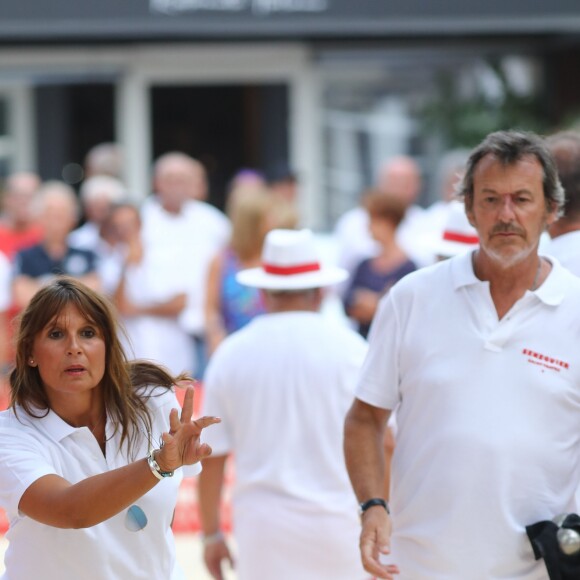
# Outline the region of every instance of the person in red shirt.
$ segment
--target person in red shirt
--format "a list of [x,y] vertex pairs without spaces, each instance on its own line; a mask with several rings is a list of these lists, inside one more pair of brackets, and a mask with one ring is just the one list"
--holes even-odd
[[23,172],[10,175],[6,180],[3,195],[3,206],[0,218],[0,249],[11,261],[19,250],[25,249],[40,242],[42,238],[42,230],[35,218],[32,208],[34,198],[41,184],[40,178],[34,173]]
[[[33,201],[41,184],[41,180],[35,173],[27,172],[18,172],[8,176],[5,182],[2,199],[2,212],[0,216],[0,251],[11,263],[19,251],[37,244],[42,240],[43,234],[42,228],[36,220],[33,208]],[[2,388],[4,384],[5,376],[9,369],[13,358],[12,346],[12,329],[11,322],[20,310],[13,301],[8,308],[2,311],[0,318],[0,340],[2,344],[0,348],[0,408],[4,408],[5,404],[1,396]]]

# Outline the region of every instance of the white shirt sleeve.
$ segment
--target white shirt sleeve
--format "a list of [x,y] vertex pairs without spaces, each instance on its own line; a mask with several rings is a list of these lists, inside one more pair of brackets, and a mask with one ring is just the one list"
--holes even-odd
[[8,259],[4,254],[0,252],[0,311],[2,312],[8,310],[12,300],[11,291],[12,267]]
[[227,395],[224,394],[224,384],[220,377],[220,368],[228,366],[222,361],[220,364],[220,355],[221,349],[218,349],[211,359],[204,377],[204,389],[202,411],[202,415],[219,417],[223,419],[221,423],[213,425],[203,432],[203,441],[212,447],[212,455],[216,456],[228,454],[231,450],[232,444],[231,437],[228,426],[231,422],[227,420],[227,411],[228,407],[226,401]]
[[371,405],[381,408],[393,410],[400,401],[400,393],[399,389],[400,377],[400,327],[395,300],[396,291],[392,291],[380,300],[377,313],[373,321],[369,335],[369,350],[359,376],[358,384],[355,393],[357,398]]
[[58,473],[44,449],[41,441],[27,433],[27,427],[23,425],[12,415],[0,418],[0,439],[2,443],[2,452],[0,456],[0,506],[11,516],[16,515],[21,497],[31,484],[43,476]]

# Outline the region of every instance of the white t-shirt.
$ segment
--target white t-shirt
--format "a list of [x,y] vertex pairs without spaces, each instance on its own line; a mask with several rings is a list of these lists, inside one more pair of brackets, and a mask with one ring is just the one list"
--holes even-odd
[[575,275],[580,277],[580,230],[571,232],[552,238],[546,246],[546,253],[557,258],[563,266],[570,270]]
[[[124,319],[124,325],[130,342],[124,345],[127,353],[131,353],[130,358],[148,359],[165,366],[175,375],[184,372],[193,373],[196,365],[191,337],[180,325],[177,316],[138,315]],[[125,273],[125,294],[132,303],[140,307],[147,307],[170,300],[179,292],[187,292],[187,286],[178,287],[170,272],[165,277],[155,260],[151,260],[149,254],[145,253],[140,264],[127,266]]]
[[93,222],[87,221],[81,226],[70,233],[68,237],[69,244],[73,247],[81,249],[89,250],[94,252],[98,252],[98,247],[101,241],[99,227]]
[[474,277],[470,252],[412,274],[398,283],[381,303],[371,331],[369,353],[360,376],[356,397],[375,406],[392,410],[397,405],[398,434],[392,467],[392,510],[393,516],[392,561],[400,565],[400,580],[494,580],[505,579],[546,580],[544,562],[535,562],[524,526],[574,510],[574,493],[580,481],[580,371],[577,352],[580,341],[580,281],[554,261],[552,271],[538,290],[526,293],[500,321],[486,283]]
[[10,306],[12,299],[11,289],[12,271],[12,267],[8,259],[4,253],[0,252],[0,312],[6,311]]
[[224,341],[212,357],[205,375],[203,412],[222,417],[222,423],[204,433],[204,440],[212,446],[214,456],[233,452],[236,474],[233,496],[234,531],[238,547],[237,570],[240,580],[264,578],[311,580],[325,578],[356,580],[364,577],[357,549],[359,526],[356,501],[343,460],[342,439],[344,419],[353,399],[355,381],[366,352],[366,341],[353,331],[314,312],[288,312],[262,315]]
[[203,334],[204,326],[204,309],[207,275],[211,259],[229,243],[231,227],[228,219],[216,208],[204,202],[191,200],[186,202],[179,214],[172,214],[164,210],[160,203],[152,197],[147,199],[142,208],[142,235],[145,253],[157,274],[158,284],[166,288],[174,288],[178,291],[187,290],[188,300],[186,308],[179,317],[180,324],[190,334]]
[[[73,428],[52,411],[40,419],[33,419],[20,408],[16,419],[13,409],[0,413],[0,438],[2,445],[0,456],[0,505],[6,512],[11,526],[6,536],[9,542],[5,555],[6,571],[2,580],[40,579],[47,580],[77,579],[98,580],[124,579],[163,580],[181,580],[184,575],[176,563],[173,533],[170,526],[176,504],[179,485],[184,475],[190,476],[200,472],[199,464],[177,470],[174,476],[161,481],[130,508],[138,517],[132,519],[127,510],[97,525],[84,529],[60,529],[36,522],[18,511],[18,505],[24,492],[34,481],[48,474],[57,474],[74,484],[91,476],[126,465],[131,461],[125,451],[119,451],[120,434],[113,435],[112,419],[107,421],[106,458],[88,427]],[[169,430],[169,413],[172,408],[180,408],[173,391],[158,388],[148,402],[153,422],[153,445],[157,448],[161,432]],[[148,441],[145,433],[136,453],[137,458],[145,457],[148,451]],[[135,523],[144,514],[148,521],[143,528],[135,531]]]

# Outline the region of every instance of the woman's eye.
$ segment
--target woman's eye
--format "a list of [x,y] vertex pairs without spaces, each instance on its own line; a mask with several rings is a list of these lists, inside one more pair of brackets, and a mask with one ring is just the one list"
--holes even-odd
[[62,332],[58,330],[54,330],[50,331],[48,336],[52,339],[56,339],[62,337]]
[[82,331],[81,335],[85,338],[91,338],[95,336],[96,334],[94,330],[92,329],[86,329]]

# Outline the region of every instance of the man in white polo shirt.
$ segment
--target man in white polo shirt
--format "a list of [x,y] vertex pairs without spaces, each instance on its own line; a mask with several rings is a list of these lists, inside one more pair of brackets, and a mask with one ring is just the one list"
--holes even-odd
[[199,501],[204,539],[204,559],[214,579],[222,579],[221,563],[231,557],[220,531],[219,500],[227,455],[232,452],[236,473],[232,504],[234,532],[237,547],[236,577],[240,580],[361,580],[368,578],[361,565],[356,544],[360,526],[356,510],[356,499],[350,486],[341,450],[344,418],[352,400],[356,377],[366,353],[366,341],[352,330],[319,314],[323,288],[343,280],[347,272],[339,268],[320,265],[311,231],[272,230],[266,237],[261,266],[238,273],[239,283],[263,289],[267,312],[225,340],[211,357],[205,378],[204,409],[218,413],[222,421],[218,432],[205,434],[215,459],[204,463],[199,486]]
[[557,259],[575,275],[580,276],[580,133],[575,131],[564,131],[550,136],[546,141],[556,164],[560,180],[565,190],[566,198],[563,215],[551,226],[549,231],[551,239],[545,251]]
[[[461,188],[468,218],[479,234],[480,248],[412,274],[396,285],[382,302],[371,333],[369,353],[360,376],[356,397],[345,423],[345,451],[348,471],[362,510],[361,554],[366,570],[379,578],[409,580],[544,580],[548,577],[544,561],[536,561],[525,527],[574,510],[574,494],[580,480],[580,367],[576,351],[580,342],[580,281],[557,263],[537,255],[541,233],[556,220],[564,199],[554,164],[542,140],[533,134],[510,131],[491,134],[471,154]],[[392,468],[391,516],[381,500],[382,467],[380,442],[385,423],[397,407],[398,433]]]

